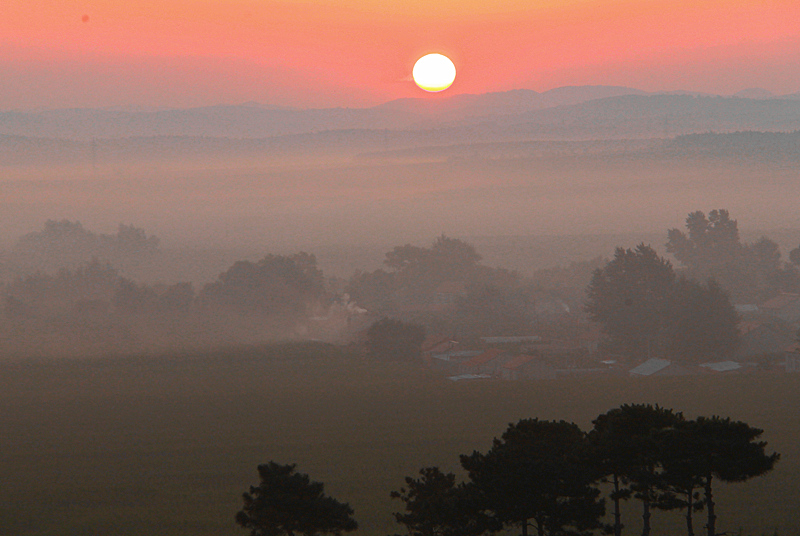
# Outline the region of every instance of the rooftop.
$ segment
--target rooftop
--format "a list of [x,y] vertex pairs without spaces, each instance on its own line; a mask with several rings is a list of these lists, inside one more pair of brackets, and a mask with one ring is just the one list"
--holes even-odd
[[447,379],[451,381],[477,380],[480,379],[489,379],[492,377],[487,374],[459,374],[461,375],[449,376]]
[[521,354],[516,356],[509,361],[503,365],[503,368],[511,370],[518,368],[524,364],[536,359],[536,356],[533,356],[525,354]]
[[649,376],[666,368],[671,365],[671,361],[664,359],[652,358],[635,367],[628,372],[632,375],[643,376]]
[[473,357],[482,353],[482,351],[452,351],[444,353],[432,355],[432,358],[447,361],[454,360],[462,360],[467,359]]
[[723,361],[719,362],[712,362],[700,364],[699,366],[711,371],[718,372],[725,372],[737,370],[742,368],[741,364],[737,362],[733,361]]
[[475,356],[465,363],[468,366],[477,366],[485,364],[497,358],[504,353],[502,350],[496,349],[489,349]]
[[506,344],[528,342],[537,342],[541,340],[541,337],[537,336],[500,336],[496,337],[481,337],[481,341],[487,344]]

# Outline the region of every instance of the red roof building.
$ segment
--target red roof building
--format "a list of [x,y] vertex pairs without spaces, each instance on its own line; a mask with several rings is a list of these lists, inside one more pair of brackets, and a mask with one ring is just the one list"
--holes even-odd
[[462,363],[459,369],[461,373],[470,374],[488,374],[494,376],[500,376],[500,367],[513,356],[499,349],[489,349]]
[[514,357],[501,366],[501,378],[508,380],[535,379],[555,379],[556,375],[556,370],[549,364],[537,356],[522,354]]

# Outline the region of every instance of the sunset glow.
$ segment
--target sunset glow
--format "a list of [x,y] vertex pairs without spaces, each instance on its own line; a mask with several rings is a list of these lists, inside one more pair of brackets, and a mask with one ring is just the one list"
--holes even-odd
[[251,101],[294,106],[363,106],[420,94],[409,76],[415,60],[431,50],[440,50],[460,67],[458,86],[447,93],[478,93],[524,88],[540,91],[566,85],[598,84],[631,86],[646,90],[689,90],[730,94],[755,85],[780,94],[800,91],[800,67],[796,53],[800,44],[795,22],[800,19],[800,3],[793,0],[711,0],[701,3],[685,0],[588,0],[529,2],[510,0],[498,3],[442,1],[433,5],[420,1],[389,4],[372,0],[350,0],[334,4],[320,1],[175,0],[131,2],[100,0],[75,2],[7,0],[0,24],[0,75],[5,83],[0,109],[46,106],[82,106],[100,102],[106,105],[197,105]]

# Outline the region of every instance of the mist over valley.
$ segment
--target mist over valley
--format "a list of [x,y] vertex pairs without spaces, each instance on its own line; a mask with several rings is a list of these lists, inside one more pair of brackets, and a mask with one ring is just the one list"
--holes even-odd
[[[618,86],[571,86],[540,93],[527,90],[427,99],[400,99],[370,108],[301,109],[254,104],[183,109],[63,109],[0,112],[0,382],[1,426],[15,432],[6,439],[1,460],[7,484],[0,491],[0,533],[26,535],[123,531],[127,534],[239,534],[257,520],[256,498],[271,478],[311,475],[359,521],[340,529],[375,536],[415,526],[415,494],[438,482],[436,499],[467,509],[438,521],[451,535],[512,534],[529,521],[501,506],[523,502],[520,490],[486,486],[484,462],[497,455],[506,485],[519,472],[504,447],[529,434],[540,448],[525,450],[525,457],[560,468],[545,486],[530,480],[530,494],[568,480],[560,500],[584,504],[559,523],[588,535],[610,530],[662,534],[692,531],[791,536],[800,522],[792,503],[800,481],[798,406],[800,309],[800,98],[753,89],[729,96],[682,92],[646,92]],[[686,478],[686,464],[696,464],[708,429],[743,433],[734,451],[751,453],[739,473],[716,470]],[[632,495],[613,493],[610,461],[593,457],[609,437],[653,460],[648,480],[631,468],[622,481]],[[601,423],[630,417],[645,428],[642,436],[615,435]],[[567,534],[552,524],[547,536]],[[258,475],[262,488],[246,486]]]

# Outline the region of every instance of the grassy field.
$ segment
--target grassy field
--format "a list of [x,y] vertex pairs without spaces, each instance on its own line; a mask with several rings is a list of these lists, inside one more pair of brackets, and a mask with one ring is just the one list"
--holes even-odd
[[[800,536],[800,375],[775,375],[638,379],[588,378],[567,381],[451,383],[436,374],[407,365],[366,363],[334,352],[321,359],[275,360],[251,350],[196,356],[0,363],[0,535],[245,535],[232,521],[241,504],[241,493],[257,481],[256,465],[270,460],[298,464],[298,470],[326,484],[326,492],[354,507],[362,536],[381,536],[403,532],[390,515],[401,506],[388,495],[425,464],[458,471],[458,454],[487,449],[510,422],[529,417],[572,420],[587,429],[595,416],[623,403],[651,402],[682,411],[688,416],[721,414],[764,428],[769,446],[783,455],[774,472],[753,481],[719,488],[719,530],[752,535],[771,534],[776,528],[782,536]],[[653,536],[685,533],[679,514],[655,512]],[[638,505],[632,502],[626,509],[627,534],[636,534]]]

